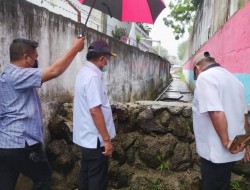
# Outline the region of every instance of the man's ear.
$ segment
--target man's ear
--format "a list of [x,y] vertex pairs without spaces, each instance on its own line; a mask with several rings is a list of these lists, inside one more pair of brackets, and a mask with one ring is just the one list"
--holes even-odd
[[104,56],[101,56],[100,58],[100,62],[101,61],[105,60]]
[[29,57],[28,54],[24,54],[22,57],[22,59],[27,61]]

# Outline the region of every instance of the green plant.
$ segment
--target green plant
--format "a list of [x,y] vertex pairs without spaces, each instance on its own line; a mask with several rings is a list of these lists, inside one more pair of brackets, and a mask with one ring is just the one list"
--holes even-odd
[[160,169],[161,171],[166,170],[170,171],[169,164],[165,161],[163,159],[161,155],[159,153],[157,156],[157,160],[161,161],[160,162]]
[[183,73],[183,69],[181,67],[177,72],[176,74],[178,75],[181,81],[185,82],[185,77]]
[[157,180],[154,184],[154,190],[161,190],[161,184],[162,180],[161,179],[157,179]]
[[170,1],[169,6],[170,10],[170,14],[167,17],[163,18],[163,20],[166,26],[171,27],[175,36],[176,41],[177,40],[181,37],[183,37],[187,29],[190,30],[189,28],[193,25],[193,22],[200,3],[203,1],[201,0],[177,0],[175,1]]
[[126,29],[119,27],[116,26],[114,31],[113,29],[112,32],[112,36],[117,39],[120,40],[121,37],[127,35]]
[[231,186],[232,190],[244,190],[244,184],[240,183],[242,182],[238,180],[233,181],[231,182]]
[[238,3],[239,10],[240,9],[244,7],[244,0],[240,0]]
[[140,43],[141,37],[140,35],[136,35],[136,40],[138,43],[139,41]]

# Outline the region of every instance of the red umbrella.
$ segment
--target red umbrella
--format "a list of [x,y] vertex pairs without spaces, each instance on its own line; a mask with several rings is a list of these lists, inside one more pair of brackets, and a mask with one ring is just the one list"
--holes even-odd
[[163,1],[164,0],[96,0],[77,0],[82,4],[87,5],[91,7],[87,20],[86,19],[85,27],[92,9],[93,8],[94,8],[103,12],[121,21],[135,22],[148,23],[153,24],[158,16],[165,7],[166,7]]

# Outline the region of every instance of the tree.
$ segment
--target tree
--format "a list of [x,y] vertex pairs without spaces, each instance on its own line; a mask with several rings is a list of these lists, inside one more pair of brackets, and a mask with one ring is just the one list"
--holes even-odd
[[157,45],[158,46],[153,46],[153,49],[158,53],[159,53],[160,56],[166,59],[168,59],[169,55],[169,54],[166,48],[165,48],[161,46]]
[[112,36],[117,39],[120,40],[122,36],[126,36],[127,34],[126,29],[124,28],[118,27],[116,25],[114,30],[112,30]]
[[174,31],[175,39],[178,40],[181,36],[182,38],[184,34],[187,29],[190,30],[190,27],[192,27],[195,15],[198,9],[199,5],[202,1],[203,0],[177,0],[173,1],[173,0],[169,3],[170,13],[167,17],[163,18],[163,20],[166,26],[171,27]]
[[182,60],[184,59],[185,53],[187,49],[188,41],[186,41],[182,42],[180,45],[179,43],[178,49],[178,53],[177,51],[178,57],[181,61]]

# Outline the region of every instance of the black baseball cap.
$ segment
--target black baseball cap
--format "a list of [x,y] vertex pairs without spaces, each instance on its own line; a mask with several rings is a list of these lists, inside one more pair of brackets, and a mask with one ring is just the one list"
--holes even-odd
[[103,40],[98,40],[93,42],[89,45],[88,49],[88,53],[91,52],[102,53],[106,53],[112,56],[116,56],[116,54],[112,52],[111,51],[111,50],[107,42]]

